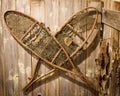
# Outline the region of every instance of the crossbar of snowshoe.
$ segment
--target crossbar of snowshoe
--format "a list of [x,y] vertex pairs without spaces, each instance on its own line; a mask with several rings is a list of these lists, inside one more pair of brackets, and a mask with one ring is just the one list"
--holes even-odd
[[[96,8],[91,7],[87,8],[81,11],[81,13],[85,11],[86,11],[91,8],[95,10],[95,13],[93,10],[93,13],[83,14],[86,15],[96,13],[96,15],[95,20],[91,29],[87,37],[82,43],[83,44],[80,44],[77,48],[72,54],[68,54],[68,53],[62,44],[52,35],[51,35],[48,29],[46,28],[43,29],[47,30],[48,34],[50,34],[50,36],[51,36],[54,41],[58,44],[61,49],[65,54],[67,58],[64,62],[59,65],[60,64],[56,64],[56,65],[52,62],[49,61],[44,58],[41,57],[32,50],[31,48],[25,46],[27,45],[23,44],[24,43],[18,40],[20,39],[16,39],[18,38],[12,33],[11,33],[12,35],[21,46],[23,46],[23,47],[31,52],[32,52],[38,57],[49,65],[52,65],[50,66],[54,68],[54,69],[49,71],[49,72],[42,76],[43,77],[44,77],[52,72],[55,72],[56,69],[63,71],[67,73],[71,73],[70,74],[78,76],[79,78],[87,84],[95,89],[95,85],[85,76],[80,72],[78,72],[75,66],[75,64],[73,64],[73,62],[71,58],[72,57],[82,48],[83,48],[83,47],[86,43],[92,34],[94,30],[95,26],[97,22],[98,14],[98,10],[97,12]],[[68,60],[70,64],[75,71],[72,71],[62,67],[62,65],[64,65]],[[36,68],[34,74],[36,78],[37,71],[37,68]],[[62,26],[64,26],[68,23],[66,23]],[[32,17],[27,16],[30,18]],[[25,33],[23,36],[24,38]],[[55,59],[57,57],[56,55]],[[69,18],[68,21],[70,20]],[[39,78],[41,78],[40,76]],[[37,78],[36,80],[38,80]],[[34,22],[34,19],[33,20]],[[29,34],[29,31],[28,32]]]
[[[24,91],[27,90],[28,88],[31,87],[35,82],[39,81],[42,78],[46,77],[48,75],[52,73],[56,70],[56,68],[63,71],[72,74],[72,75],[77,75],[82,81],[86,82],[88,84],[91,86],[92,85],[93,88],[95,88],[95,85],[90,80],[80,72],[79,74],[78,72],[74,72],[67,69],[66,69],[62,67],[60,67],[62,64],[60,66],[52,64],[51,62],[46,61],[47,63],[50,64],[51,66],[55,67],[54,69],[51,70],[45,74],[43,75],[38,77],[37,79],[32,81],[31,83],[28,84],[28,86],[25,87],[24,89]],[[87,40],[84,41],[85,44],[90,36],[91,34],[89,34],[88,38],[86,38]],[[90,33],[92,33],[94,29],[94,27],[92,27],[92,29]],[[74,52],[74,54],[72,54],[70,57],[72,57],[77,51]],[[80,50],[82,48],[82,46],[79,47]],[[95,26],[96,23],[94,23],[94,26]],[[60,43],[57,40],[58,44]],[[56,39],[54,38],[56,42]],[[81,44],[84,45],[84,44]],[[97,17],[96,17],[97,18]],[[96,20],[97,20],[97,19]],[[96,21],[97,22],[97,21]],[[66,51],[65,52],[66,52]]]

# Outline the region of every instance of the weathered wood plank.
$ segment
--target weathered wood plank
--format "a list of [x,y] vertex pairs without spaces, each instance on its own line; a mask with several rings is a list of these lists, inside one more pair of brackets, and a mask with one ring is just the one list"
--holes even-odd
[[[0,49],[0,67],[1,65],[0,70],[0,96],[4,96],[6,94],[4,93],[5,87],[5,81],[4,68],[4,64],[3,59],[4,61],[4,56],[3,49],[4,51],[3,46],[3,39],[2,26],[2,18],[0,17],[0,46],[1,44]],[[1,7],[1,0],[0,1],[0,16],[3,16],[2,15],[1,10],[2,12]]]
[[[9,68],[10,75],[9,73],[9,77],[12,77],[13,83],[14,84],[10,87],[13,87],[14,95],[19,96],[20,95],[19,92],[20,91],[18,85],[19,87],[19,78],[18,67],[17,63],[18,65],[18,59],[17,50],[17,46],[16,48],[17,44],[11,36],[11,40],[10,38],[11,42],[10,40],[11,44],[10,42],[11,46],[11,52],[10,53],[12,58],[11,59],[12,64],[11,62],[12,66],[12,70],[10,69]],[[12,0],[8,0],[8,9],[15,10],[16,4],[15,6],[16,2],[15,0],[10,1]]]
[[[87,58],[87,49],[84,53],[84,50],[83,53],[80,57],[82,62],[80,62],[79,66],[79,70],[85,75],[86,75],[87,67],[86,68],[88,60],[87,60],[86,56]],[[80,90],[80,94],[81,96],[85,96],[87,93],[84,83],[80,80],[79,80],[81,85],[79,89]],[[85,9],[84,8],[88,7],[88,0],[82,0],[80,1],[81,3],[81,9]],[[82,35],[86,38],[87,36],[87,31],[86,30],[87,26],[85,29],[85,34]],[[87,48],[87,46],[85,43],[85,48]],[[85,20],[85,22],[86,22],[86,21]],[[86,58],[86,59],[85,60],[85,58]]]
[[[4,35],[3,34],[4,38],[3,36],[4,40],[2,41],[6,41],[4,43],[4,49],[5,63],[5,74],[4,75],[6,76],[5,79],[6,77],[5,82],[5,87],[6,87],[5,91],[5,95],[15,95],[16,94],[16,90],[14,88],[15,86],[14,81],[16,77],[15,73],[14,72],[14,68],[16,67],[13,67],[13,60],[16,59],[12,56],[15,54],[11,52],[13,52],[12,47],[14,46],[14,42],[11,37],[9,33],[4,29],[2,30]],[[2,13],[3,13],[8,9],[14,9],[15,7],[14,0],[9,4],[9,2],[8,4],[9,0],[3,1],[5,0],[2,0],[2,5],[5,5],[5,7],[2,6]],[[12,3],[13,5],[11,8]],[[3,26],[5,27],[4,24]]]
[[[59,83],[60,88],[59,89],[60,94],[58,95],[63,96],[69,96],[68,83],[70,82],[66,79],[68,78],[63,77],[66,75],[61,72],[59,73],[63,75],[58,79],[60,80]],[[67,12],[66,2],[69,0],[67,0],[63,1],[65,0],[59,0],[59,24],[61,25],[65,22],[66,18],[65,19],[66,15],[65,13]]]
[[[116,28],[119,27],[115,24],[114,25],[115,21],[118,25],[117,20],[117,18],[119,22],[119,18],[117,17],[118,15],[116,14],[120,12],[115,13],[117,12],[110,11],[112,10],[116,10],[116,6],[114,2],[111,1],[113,0],[109,0],[104,1],[104,8],[107,9],[111,9],[109,10],[105,10],[103,14],[104,14],[103,19],[103,23],[107,24],[105,26],[104,24],[104,29],[103,40],[105,40],[108,44],[109,42],[109,47],[110,61],[111,61],[110,64],[109,69],[109,73],[111,73],[111,77],[108,79],[109,81],[108,85],[107,83],[108,88],[107,92],[105,93],[108,94],[110,96],[116,96],[115,93],[116,95],[116,90],[114,90],[116,87],[115,82],[116,82],[115,80],[114,73],[116,69],[114,68],[117,67],[113,65],[118,65],[113,62],[111,62],[115,60],[114,55],[113,55],[116,49],[117,47],[118,49],[118,32],[116,31],[120,29]],[[107,88],[107,87],[105,88],[106,90]],[[105,16],[105,21],[104,19]],[[116,30],[114,29],[118,29]],[[106,19],[107,18],[109,19]],[[103,93],[104,95],[104,92]]]
[[[31,58],[32,58],[30,54],[28,54],[25,50],[25,54],[23,55],[25,55],[24,64],[24,77],[23,77],[25,81],[25,83],[22,87],[21,89],[24,89],[22,88],[28,83],[29,79],[28,79],[32,74],[32,70],[31,65],[32,67],[32,62]],[[31,12],[31,9],[30,0],[25,0],[23,4],[24,4],[24,13],[28,14],[29,16]],[[30,94],[27,95],[29,96],[33,96],[31,92]],[[20,91],[23,93],[23,91],[21,90]],[[35,63],[36,63],[36,62],[35,61]],[[33,62],[33,64],[34,64],[34,63]],[[24,96],[24,95],[23,94],[23,96]]]
[[[18,78],[19,82],[18,80],[19,86],[18,85],[19,90],[19,94],[22,96],[24,96],[23,91],[22,93],[22,88],[26,85],[28,81],[28,77],[30,76],[31,72],[31,55],[30,57],[26,51],[25,53],[25,51],[21,46],[17,45],[16,46],[17,50],[17,54],[18,58],[17,57],[18,62],[17,65],[18,69],[19,79]],[[30,14],[30,4],[29,0],[25,0],[21,2],[18,0],[16,0],[16,10],[20,11],[21,12],[25,12],[26,14]],[[33,95],[31,94],[29,94],[29,96]]]
[[[2,84],[2,86],[7,90],[4,90],[5,96],[23,96],[22,92],[21,90],[28,81],[28,77],[33,73],[32,69],[33,70],[35,66],[36,60],[31,60],[31,56],[28,54],[19,46],[17,44],[11,37],[7,31],[2,26],[2,35],[0,35],[0,44],[2,44],[0,47],[0,53],[3,52],[3,45],[5,51],[4,58],[2,55],[0,58],[0,63],[5,57],[5,66],[2,62],[5,68],[0,69],[0,71],[5,70],[5,74],[3,71],[4,77],[4,82],[2,83],[6,82],[6,84]],[[26,0],[21,2],[20,0],[12,0],[2,0],[2,12],[3,12],[8,9],[15,9],[15,5],[17,10],[18,10],[31,15],[32,16],[41,21],[45,21],[46,24],[51,28],[54,33],[52,31],[52,34],[54,34],[57,27],[62,24],[63,24],[66,19],[73,13],[87,6],[89,2],[88,3],[89,0],[62,0]],[[88,92],[86,87],[81,85],[83,84],[74,80],[78,79],[78,81],[81,81],[77,78],[69,75],[70,76],[63,75],[63,73],[61,73],[61,77],[54,75],[55,80],[51,75],[51,78],[42,82],[38,82],[37,88],[32,91],[33,94],[30,93],[29,96],[34,96],[39,94],[37,93],[41,93],[42,96],[92,96],[91,92],[90,91]],[[87,51],[84,51],[85,54],[81,54],[83,58],[80,57],[81,61],[82,61],[78,66],[81,70],[83,72],[91,77],[93,76],[94,78],[94,65],[95,63],[93,59],[97,56],[97,52],[99,52],[99,48],[96,49],[95,46],[97,43],[98,37],[96,41]],[[106,39],[111,38],[111,30],[107,27],[105,27],[104,37]],[[40,69],[40,73],[44,73],[49,70],[45,64],[42,64]],[[111,6],[110,2],[112,2],[113,1],[106,0],[106,5],[104,6],[109,6],[109,9]],[[98,0],[91,0],[91,2],[100,1]],[[2,87],[0,85],[0,92],[2,91]],[[85,57],[89,59],[82,60],[82,59]],[[92,51],[90,50],[95,50],[90,54],[88,54]],[[90,71],[90,76],[88,70],[93,70],[91,71],[93,72]],[[72,80],[68,77],[72,77],[73,79]],[[0,96],[3,96],[3,93],[1,93]],[[112,34],[114,37],[117,35]],[[120,25],[117,20],[116,22]],[[91,67],[90,63],[90,61],[92,65],[93,64]],[[7,76],[8,77],[10,78],[8,80]],[[110,43],[110,39],[108,40]],[[14,4],[15,1],[17,2]],[[4,44],[1,43],[3,42]]]
[[[109,70],[111,73],[111,75],[112,73],[109,87],[108,91],[109,89],[109,94],[107,95],[113,96],[117,96],[117,94],[120,94],[120,93],[117,92],[117,88],[119,91],[118,85],[117,87],[118,83],[117,85],[118,79],[116,73],[117,75],[117,69],[120,63],[119,64],[119,59],[117,62],[117,57],[113,55],[118,54],[119,54],[118,50],[119,52],[119,36],[120,32],[119,34],[120,30],[118,30],[112,29],[111,38],[111,49],[112,47],[111,59],[115,61],[113,62],[111,62],[110,69]],[[117,11],[118,13],[120,15],[120,8],[119,10],[120,3],[116,3],[112,2],[112,9],[113,11]],[[120,16],[117,18],[118,17],[116,16],[115,16],[118,21],[120,20]],[[116,15],[117,13],[116,12],[114,13],[115,12],[111,12]],[[115,23],[117,21],[117,20],[116,21],[115,19]],[[114,28],[114,23],[113,26]],[[113,19],[114,20],[114,16]]]
[[[80,80],[76,77],[75,77],[74,81],[75,79],[74,85],[75,83],[75,86],[74,89],[75,87],[74,96],[81,96],[81,90],[83,90],[81,85],[82,85]],[[82,0],[75,0],[77,1],[74,0],[73,6],[74,12],[78,12],[79,10],[83,8],[82,5],[83,7]],[[81,64],[85,63],[83,62],[82,62],[78,65],[78,68],[82,69],[81,68]],[[83,57],[84,57],[84,56],[83,55]],[[78,83],[78,84],[77,85],[77,83]]]
[[120,31],[120,12],[119,11],[107,10],[104,9],[102,15],[103,13],[102,21],[103,23],[119,31]]
[[[54,22],[53,21],[53,17],[54,19],[55,21],[56,19],[55,18],[57,18],[52,16],[54,16],[53,13],[54,15],[53,11],[54,13],[54,8],[53,10],[55,1],[53,0],[45,0],[45,24],[47,28],[48,26],[51,30],[50,32],[53,34],[53,29],[52,31],[53,26]],[[56,82],[54,78],[56,77],[52,76],[48,76],[50,77],[46,80],[46,96],[51,96],[49,95],[54,96],[55,96],[55,92],[56,93],[54,90],[56,90],[56,85],[57,87]],[[46,72],[50,70],[49,67],[45,66],[48,68],[46,68]],[[57,8],[56,9],[57,11]]]
[[[96,26],[97,28],[94,29],[94,32],[92,36],[92,38],[89,39],[89,42],[88,42],[89,44],[87,44],[87,56],[86,57],[88,61],[87,61],[87,64],[86,64],[86,74],[89,78],[91,78],[92,81],[95,82],[96,85],[97,85],[97,82],[95,78],[95,68],[96,68],[96,63],[95,63],[95,60],[97,58],[97,55],[98,55],[98,50],[99,50],[99,43],[101,43],[99,42],[100,41],[100,36],[99,36],[100,34],[99,35],[100,31],[95,31],[95,30],[98,30],[97,28],[99,28],[99,30],[100,30],[100,28]],[[101,7],[101,2],[99,0],[92,0],[88,2],[88,6],[94,7],[97,8],[99,11]],[[92,91],[90,91],[90,89],[88,88],[89,90],[86,90],[87,92],[84,93],[88,93],[86,94],[87,96],[94,96],[94,95],[97,96],[97,94],[92,94]],[[98,19],[97,22],[99,22],[98,20],[101,18],[99,14],[99,18]],[[100,20],[100,22],[102,21]],[[91,61],[92,61],[92,62]],[[89,95],[88,95],[89,94]]]
[[[102,37],[104,42],[111,44],[110,42],[111,36],[111,34],[112,32],[110,27],[106,25],[103,25],[103,29],[104,27]],[[105,10],[106,9],[111,9],[111,0],[107,0],[103,2]],[[100,53],[100,48],[99,51]],[[99,56],[98,58],[100,58]]]
[[[41,0],[40,3],[39,7],[40,11],[40,19],[39,17],[40,21],[41,22],[45,22],[45,7],[46,9],[45,5],[45,1],[43,0]],[[45,92],[46,88],[46,83],[45,85],[46,81],[45,79],[45,82],[40,81],[39,86],[40,84],[39,88],[40,86],[39,91],[40,95],[41,93],[41,96],[46,96],[46,90]],[[46,67],[44,62],[41,62],[40,70],[39,71],[40,75],[42,75],[46,73]]]
[[[44,1],[34,0],[33,0],[29,3],[31,3],[31,11],[30,9],[31,15],[32,17],[40,21],[41,23],[42,21],[40,20],[44,20]],[[43,85],[45,84],[41,85],[38,87],[34,87],[34,86],[33,84],[32,96],[38,96],[36,95],[40,94],[44,96],[45,94],[46,93],[42,90],[45,90],[45,85]],[[36,61],[37,61],[35,58],[31,57],[32,58],[32,62],[31,71],[32,75],[30,76],[33,76],[35,69],[35,67],[37,63]],[[39,71],[38,71],[41,76],[41,73],[45,73],[45,66],[41,64],[42,62],[41,61],[39,62],[40,66]]]
[[[69,80],[70,77],[73,81],[75,80],[75,76],[69,75],[68,74],[68,78],[63,78],[67,80],[68,86],[67,84],[68,90],[67,96],[75,96],[75,83]],[[74,8],[73,4],[74,4],[73,0],[66,0],[65,4],[66,6],[66,10],[65,17],[66,21],[68,17],[69,18],[74,12]],[[63,86],[65,86],[64,84]],[[68,28],[69,28],[69,27],[68,26]],[[63,82],[64,82],[64,81],[63,80]]]
[[[51,3],[52,10],[51,14],[52,12],[52,19],[51,17],[52,21],[53,22],[49,22],[50,24],[50,29],[52,34],[54,35],[59,25],[59,13],[58,15],[59,11],[59,7],[60,9],[59,4],[59,0],[53,0],[51,1],[52,5]],[[54,95],[55,96],[59,96],[59,72],[55,72],[53,76],[51,76],[51,80],[53,81],[50,81],[49,86],[49,90],[50,88],[49,93],[53,92],[52,93],[51,96]],[[51,85],[53,85],[53,89],[52,91]],[[55,61],[54,59],[53,61]],[[54,90],[56,91],[53,91]]]

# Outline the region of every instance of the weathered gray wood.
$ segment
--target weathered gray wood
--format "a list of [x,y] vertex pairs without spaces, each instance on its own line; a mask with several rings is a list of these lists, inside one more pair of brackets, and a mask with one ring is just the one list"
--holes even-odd
[[103,15],[102,20],[102,22],[107,25],[119,31],[120,31],[120,12],[119,11],[115,11],[103,9],[102,17]]

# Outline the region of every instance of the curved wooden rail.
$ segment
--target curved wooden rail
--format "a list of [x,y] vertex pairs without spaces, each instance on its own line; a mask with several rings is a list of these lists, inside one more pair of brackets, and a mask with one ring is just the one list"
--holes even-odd
[[[96,87],[89,79],[80,72],[77,72],[77,70],[74,72],[71,71],[63,68],[59,66],[61,66],[64,65],[67,60],[68,62],[68,59],[66,59],[66,61],[58,66],[56,65],[54,65],[47,61],[44,61],[55,67],[56,68],[49,71],[43,75],[38,77],[37,78],[36,80],[32,80],[32,82],[28,84],[27,83],[27,87],[26,85],[23,90],[26,91],[28,88],[29,90],[29,86],[30,88],[34,83],[39,81],[41,79],[52,73],[56,71],[56,69],[58,69],[66,72],[74,75],[77,75],[79,78],[90,86],[94,88],[95,90]],[[83,47],[86,43],[92,34],[94,30],[95,26],[97,22],[98,17],[98,13],[97,9],[92,7],[88,7],[88,8],[81,10],[83,11],[84,10],[88,10],[86,9],[92,8],[96,10],[96,18],[92,28],[89,34],[82,44],[77,48],[78,49],[74,51],[74,54],[73,52],[70,56],[68,55],[67,54],[68,58],[69,58],[73,57],[77,52],[78,51],[82,48],[83,48]],[[63,47],[64,52],[68,53],[66,51],[61,44],[57,41],[55,37],[51,35],[54,39],[61,47],[62,49]],[[64,24],[62,28],[61,26],[61,29],[66,25]],[[73,64],[72,66],[74,66]],[[75,67],[74,68],[75,70]]]
[[[98,14],[98,10],[96,8],[92,7],[87,7],[89,8],[86,8],[79,12],[89,11],[89,9],[94,9],[96,13],[96,15],[95,20],[91,29],[87,37],[82,43],[82,44],[78,46],[76,50],[71,54],[70,53],[70,56],[62,44],[54,37],[56,36],[51,35],[49,30],[43,26],[41,27],[44,27],[45,31],[46,29],[47,31],[54,41],[59,45],[61,51],[62,50],[64,52],[67,58],[64,62],[59,65],[60,64],[54,64],[54,63],[49,61],[44,58],[41,57],[37,54],[31,49],[24,44],[11,32],[9,28],[8,29],[11,34],[19,44],[23,47],[28,51],[34,53],[37,58],[39,58],[45,62],[49,65],[51,65],[54,69],[51,70],[45,74],[41,76],[37,77],[38,69],[38,67],[37,69],[39,63],[37,63],[37,65],[35,69],[33,78],[32,79],[23,89],[23,91],[27,91],[29,88],[30,87],[36,82],[40,80],[41,78],[45,77],[50,74],[54,72],[55,72],[56,69],[58,69],[67,73],[78,76],[79,78],[93,88],[96,89],[96,86],[87,78],[89,77],[84,76],[82,72],[78,72],[76,68],[74,63],[73,62],[71,58],[72,57],[81,49],[83,48],[83,47],[91,36],[94,31],[95,27],[96,23],[97,25]],[[74,70],[75,71],[72,71],[62,67],[68,60],[69,62]],[[67,21],[60,29],[56,34],[58,34],[62,28],[68,24],[68,20],[69,22],[74,15],[75,17],[75,13],[72,17],[70,17]],[[37,21],[36,20],[32,18],[33,21]],[[36,22],[39,24],[40,24],[42,23]],[[30,32],[28,30],[28,32],[26,34]],[[31,18],[30,16],[27,17]],[[24,37],[27,35],[22,36]],[[25,16],[27,16],[26,14]],[[38,79],[35,79],[36,78]]]

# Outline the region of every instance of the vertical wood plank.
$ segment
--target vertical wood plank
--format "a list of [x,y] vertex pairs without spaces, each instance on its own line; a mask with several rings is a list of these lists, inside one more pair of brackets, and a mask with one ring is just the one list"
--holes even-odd
[[[117,94],[115,87],[116,87],[115,84],[116,80],[114,76],[116,76],[113,74],[115,73],[111,71],[115,69],[115,65],[117,65],[111,61],[115,61],[113,60],[115,59],[113,53],[114,55],[114,53],[118,47],[118,43],[119,45],[118,40],[119,36],[118,38],[119,35],[117,31],[105,25],[104,28],[104,39],[102,40],[105,40],[106,39],[110,46],[109,48],[110,56],[110,61],[111,59],[110,65],[109,72],[111,72],[112,76],[111,74],[112,77],[110,79],[110,85],[108,91],[108,95],[111,96],[115,96],[116,92]],[[117,7],[113,1],[114,0],[106,0],[105,2],[104,0],[105,9],[117,10],[116,7]]]
[[[27,84],[28,80],[28,75],[30,75],[31,71],[31,56],[28,56],[30,55],[26,52],[25,51],[19,44],[18,46],[16,46],[18,50],[17,51],[18,59],[17,57],[18,61],[18,69],[19,73],[18,71],[19,75],[19,92],[20,96],[23,96],[24,95],[22,91],[22,88]],[[25,0],[21,2],[18,0],[16,0],[16,10],[21,11],[19,12],[23,12],[27,14],[30,14],[30,1],[29,0]],[[31,94],[28,95],[31,96]]]
[[[53,14],[54,10],[53,12],[54,8],[53,10],[54,6],[53,8],[55,2],[53,1],[55,0],[45,0],[45,23],[46,27],[50,27],[51,31],[51,34],[53,34],[53,30],[52,30],[54,22],[53,21],[53,17],[54,19],[56,18],[52,16],[54,16],[54,12]],[[56,88],[55,90],[56,86],[56,82],[54,78],[54,76],[52,76],[48,79],[50,80],[47,80],[46,87],[46,96],[51,96],[49,95],[54,96],[55,96],[56,90],[55,92]],[[50,69],[46,68],[46,72]]]
[[[12,36],[8,35],[10,36],[11,47],[10,45],[11,51],[10,50],[11,58],[9,57],[11,60],[11,69],[9,69],[9,80],[13,79],[11,80],[13,80],[13,85],[10,87],[13,87],[13,94],[17,96],[21,95],[19,94],[19,90],[20,92],[18,85],[19,87],[19,82],[18,84],[19,80],[18,82],[19,78],[18,65],[17,66],[18,62],[17,48],[17,46],[16,48],[17,44],[15,40],[14,40]],[[15,10],[15,2],[16,4],[15,0],[10,1],[12,0],[8,0],[8,9]]]
[[[59,80],[61,81],[59,81],[60,83],[59,87],[60,86],[59,92],[60,90],[60,96],[69,96],[70,94],[69,95],[68,85],[69,81],[68,81],[66,77],[65,79],[66,76],[64,72],[62,73],[61,71],[60,74],[62,74],[62,75]],[[59,0],[59,7],[60,5],[59,10],[59,24],[62,25],[65,21],[67,19],[66,16],[67,9],[66,2],[69,0],[65,1],[67,0],[63,1],[65,0]]]
[[1,5],[2,1],[0,0],[0,46],[1,44],[0,49],[0,67],[1,65],[0,70],[0,96],[4,96],[5,94],[4,95],[5,86],[5,82],[4,69],[4,61],[3,63],[4,59],[3,46],[3,39],[2,26],[2,11],[1,7],[3,7]]
[[[34,18],[38,20],[40,20],[40,9],[39,8],[40,4],[39,0],[31,0],[30,4],[31,2],[31,8],[30,12],[31,14],[30,15]],[[31,62],[32,60],[31,65],[31,76],[33,76],[34,72],[33,74],[36,64],[36,60],[32,57],[31,58]],[[38,91],[39,93],[39,88],[35,88],[37,89],[33,89],[32,94],[32,96],[37,96]],[[32,55],[31,54],[31,56],[32,56]],[[34,86],[34,85],[33,84],[33,86]]]
[[[25,67],[24,63],[25,53],[24,49],[19,45],[16,46],[17,48],[18,62],[17,64],[18,66],[19,82],[19,93],[21,96],[23,96],[22,92],[20,90],[22,90],[23,86],[26,84],[25,75],[24,77],[25,73]],[[19,0],[16,0],[16,10],[22,12],[24,12],[24,6],[23,3],[25,2],[19,2]],[[21,84],[20,85],[20,83],[21,83]]]
[[[75,77],[75,81],[76,79],[79,83],[80,84],[75,83],[75,91],[74,96],[81,96],[81,89],[82,91],[81,87],[82,88],[81,84],[81,80],[79,78]],[[75,0],[74,2],[73,9],[74,7],[74,12],[77,12],[81,10],[82,8],[82,0]],[[78,66],[78,69],[79,67],[81,71],[81,67],[80,67],[84,62],[83,63],[81,62]]]
[[[75,13],[74,10],[74,1],[72,0],[66,0],[65,4],[66,6],[65,19],[67,20],[71,15]],[[68,96],[75,96],[75,83],[73,81],[75,80],[75,76],[71,75],[71,77],[69,74],[69,76],[72,80],[71,82],[69,78],[64,78],[68,80],[67,84],[68,82],[68,87],[67,85],[68,89],[68,94],[67,92]],[[65,21],[64,20],[64,22],[65,22]]]
[[[89,40],[90,45],[87,45],[87,49],[88,48],[87,50],[87,54],[86,58],[87,56],[86,65],[86,76],[88,76],[92,82],[96,84],[97,85],[96,77],[95,76],[96,62],[95,61],[97,58],[100,46],[99,47],[100,41],[100,31],[95,32],[94,30],[94,34],[93,32],[92,36]],[[89,0],[87,2],[87,6],[90,7],[94,7],[98,9],[99,11],[101,8],[101,1],[99,0],[93,0],[89,1]],[[92,94],[91,91],[87,90],[84,92],[88,94],[85,95],[89,96],[93,96],[97,94]],[[99,21],[100,17],[101,19],[100,15],[98,21],[97,20],[98,23],[102,21]],[[98,26],[99,30],[100,30],[100,29]]]
[[[3,69],[3,95],[7,95],[7,93],[6,90],[8,89],[6,88],[6,64],[5,64],[5,52],[4,51],[5,51],[5,48],[4,48],[4,34],[5,34],[5,30],[3,26],[2,15],[4,13],[7,7],[7,1],[3,1],[3,0],[1,0],[1,23],[2,23],[1,27],[2,27],[2,30],[1,30],[1,40],[3,41],[1,42],[1,48],[3,48],[3,52],[1,53],[2,56],[2,53],[3,53],[3,56],[0,58],[3,59],[3,63],[2,63],[3,66],[2,68]],[[4,3],[6,3],[5,5]],[[4,4],[4,7],[3,4]],[[2,50],[1,51],[2,51]]]
[[[81,60],[83,61],[79,64],[80,71],[85,75],[86,75],[86,69],[87,71],[86,66],[88,63],[88,62],[87,58],[88,60],[87,55],[87,51],[89,50],[85,50],[84,52],[83,50],[83,57],[81,54],[81,58],[85,60]],[[83,83],[80,79],[81,85],[83,84],[83,86],[80,86],[79,91],[80,89],[80,95],[83,96],[87,95],[87,92],[85,87],[84,82]],[[81,9],[83,9],[87,7],[88,1],[89,0],[83,0],[85,1],[81,0]],[[88,45],[85,45],[85,49],[87,46]],[[87,34],[86,35],[87,37]]]
[[[39,18],[40,22],[45,22],[45,7],[46,9],[45,5],[45,1],[44,0],[42,1],[43,0],[39,1],[40,3],[40,7],[39,5],[40,11],[40,17]],[[46,96],[46,83],[45,85],[46,81],[44,83],[40,81],[40,88],[39,93],[41,93],[41,96]],[[41,75],[46,73],[46,67],[44,62],[41,62],[40,72],[40,76]]]
[[[51,34],[53,34],[54,36],[56,29],[57,31],[58,23],[59,25],[58,18],[59,13],[58,15],[59,10],[58,12],[59,6],[59,0],[53,0],[49,1],[51,0],[48,1],[46,0],[46,7],[47,6],[49,6],[45,8],[47,9],[46,10],[46,13],[47,11],[46,16],[49,16],[45,19],[48,20],[50,17],[50,21],[48,21],[48,22],[50,26]],[[48,87],[48,93],[46,93],[47,95],[45,96],[50,96],[48,95],[55,96],[59,96],[59,78],[58,73],[55,72],[54,75],[51,76],[50,80],[48,80],[48,86],[45,87]],[[50,8],[50,14],[49,11],[47,10],[48,8],[48,7]]]
[[[27,78],[31,77],[32,73],[32,70],[31,65],[32,67],[31,63],[32,65],[31,57],[32,59],[31,54],[28,54],[24,49],[24,78],[23,76],[24,79],[22,80],[26,80],[23,82],[25,82],[21,89],[21,93],[22,92],[22,88],[29,82],[29,79]],[[32,0],[24,0],[23,4],[24,8],[24,13],[28,15],[30,15],[31,11],[31,7],[30,2]],[[32,93],[29,93],[28,96],[33,96]],[[24,94],[22,95],[24,96]],[[24,26],[24,25],[23,24],[23,26]],[[36,62],[35,61],[35,63],[36,63]]]
[[[111,32],[111,41],[110,41],[111,42],[111,47],[112,47],[112,53],[116,52],[117,49],[120,50],[118,49],[119,48],[119,31],[116,30],[114,29],[111,29],[113,31]],[[117,89],[119,89],[117,88],[117,84],[115,82],[117,82],[116,77],[115,77],[116,71],[115,72],[112,72],[112,74],[113,75],[111,79],[111,85],[110,85],[110,88],[108,93],[109,93],[108,95],[110,95],[110,96],[117,96]],[[119,7],[117,5],[114,1],[111,1],[111,8],[112,10],[117,10],[118,11],[119,9],[118,9]],[[116,70],[116,67],[118,67],[118,64],[117,63],[113,63],[111,62],[111,66],[110,67],[113,68],[113,70]],[[113,56],[113,54],[111,54],[111,58],[112,60],[115,60],[114,56]],[[114,64],[116,64],[116,66]],[[118,94],[120,94],[119,92]],[[113,82],[113,81],[115,81]],[[119,4],[120,5],[120,4]],[[118,7],[118,8],[117,7]],[[111,71],[111,70],[110,70]],[[112,90],[113,89],[113,90]]]
[[[21,48],[11,36],[6,28],[3,22],[2,28],[0,26],[0,45],[1,43],[0,50],[0,66],[1,64],[0,71],[0,96],[24,96],[22,92],[22,87],[23,89],[24,85],[28,83],[28,77],[29,77],[33,75],[33,69],[35,68],[36,62],[37,60],[33,59],[23,48]],[[1,0],[2,8],[2,12],[0,15],[4,15],[2,14],[8,9],[14,9],[28,14],[40,21],[45,22],[46,25],[50,27],[52,35],[53,34],[54,35],[57,28],[64,23],[67,18],[77,11],[86,7],[89,6],[90,3],[95,4],[94,2],[98,2],[101,0],[48,0],[25,0],[21,2],[20,0]],[[78,78],[69,75],[70,79],[72,77],[72,81],[68,78],[66,74],[60,72],[59,75],[61,76],[52,77],[49,79],[44,81],[44,84],[43,82],[39,82],[38,86],[27,96],[37,96],[39,92],[43,96],[93,96],[93,94],[88,90],[82,86],[81,87],[81,83],[73,83],[74,79],[75,81],[76,79],[81,82]],[[95,47],[97,48],[90,47],[85,53],[83,57],[87,58],[87,59],[80,63],[78,66],[84,74],[88,75],[89,73],[90,78],[94,78],[95,72],[95,65],[94,58],[95,60],[99,51],[99,46]],[[114,38],[118,36],[118,33],[106,26],[105,25],[104,30],[103,38],[109,42],[111,46],[114,46],[113,40],[117,41],[118,38]],[[113,7],[112,0],[105,0],[105,8],[110,9],[114,9]],[[49,66],[48,68],[43,62],[41,62],[42,64],[40,70],[40,74],[43,74],[49,70]],[[90,55],[91,50],[93,50],[93,51]],[[97,41],[93,43],[98,43]],[[112,49],[110,52],[112,53]]]
[[[41,22],[45,21],[44,20],[44,14],[45,16],[44,11],[44,6],[45,8],[44,4],[45,6],[44,1],[34,0],[32,1],[31,2],[31,16]],[[33,96],[37,96],[39,94],[43,95],[44,96],[45,96],[45,88],[46,88],[45,84],[39,84],[41,85],[37,87],[38,88],[33,89]],[[42,64],[39,65],[41,65],[39,71],[41,72],[38,74],[42,75],[40,74],[44,74],[46,69],[44,65],[43,65],[43,62],[39,62],[42,63]],[[32,59],[32,64],[33,62],[32,66],[32,70],[34,70],[36,65],[37,64],[35,64],[37,60],[36,61],[33,57]],[[32,75],[33,73],[35,71],[32,71]],[[39,82],[41,83],[41,81]]]
[[[18,83],[14,84],[15,79],[17,75],[15,75],[14,70],[15,67],[13,67],[13,62],[12,61],[16,58],[13,57],[14,53],[14,50],[11,48],[14,47],[14,42],[11,37],[9,33],[9,32],[4,29],[3,28],[4,36],[3,34],[4,38],[4,47],[5,61],[5,74],[3,75],[7,76],[4,78],[6,78],[5,83],[6,81],[5,87],[6,87],[5,91],[6,89],[5,94],[8,95],[15,95],[16,93],[16,96],[18,95],[16,92],[17,88],[15,91],[15,87],[16,87],[18,86],[14,86]],[[2,5],[5,5],[5,7],[2,6],[2,12],[3,14],[6,10],[10,9],[14,9],[15,7],[15,5],[14,0],[9,4],[8,2],[10,1],[8,0],[4,1],[2,1]],[[12,3],[13,5],[11,8]],[[5,27],[4,24],[3,26]]]

